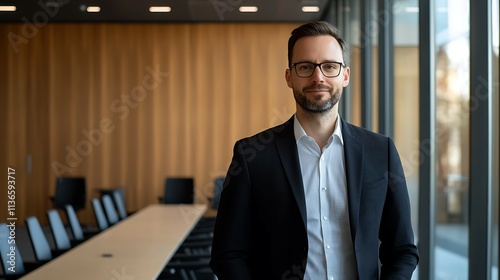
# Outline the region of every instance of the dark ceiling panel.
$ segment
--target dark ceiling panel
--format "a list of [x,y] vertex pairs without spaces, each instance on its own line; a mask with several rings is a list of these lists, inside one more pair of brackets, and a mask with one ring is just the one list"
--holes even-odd
[[[321,19],[329,0],[146,0],[142,1],[138,0],[28,0],[24,1],[6,0],[0,0],[0,5],[13,5],[17,8],[15,12],[0,12],[0,22],[21,22],[41,25],[50,22],[216,22],[220,23],[229,22],[305,22]],[[149,6],[170,6],[172,10],[168,13],[149,13]],[[305,13],[301,11],[303,5],[312,5],[320,7],[320,13]],[[242,13],[238,10],[240,6],[257,6],[259,10],[255,13]],[[100,6],[101,10],[99,13],[86,13],[86,6]]]

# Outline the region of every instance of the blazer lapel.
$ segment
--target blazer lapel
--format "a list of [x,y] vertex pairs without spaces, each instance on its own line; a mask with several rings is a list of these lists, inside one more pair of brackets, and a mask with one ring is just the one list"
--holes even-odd
[[277,135],[276,146],[280,159],[293,193],[301,215],[305,228],[307,228],[307,221],[305,201],[305,197],[301,172],[296,143],[293,126],[294,118],[292,115],[292,118],[285,123],[283,131]]
[[359,212],[363,166],[363,144],[358,140],[357,135],[352,126],[342,119],[342,133],[344,140],[344,147],[347,185],[348,201],[350,223],[352,240],[354,244],[359,217]]

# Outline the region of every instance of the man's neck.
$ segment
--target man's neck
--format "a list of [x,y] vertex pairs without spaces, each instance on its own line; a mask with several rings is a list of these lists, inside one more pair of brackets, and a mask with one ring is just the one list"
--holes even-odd
[[336,106],[329,111],[322,113],[313,113],[305,111],[300,108],[297,108],[296,116],[299,122],[307,134],[314,139],[320,148],[321,150],[326,145],[328,140],[333,133],[336,126],[336,122],[338,119],[338,112]]

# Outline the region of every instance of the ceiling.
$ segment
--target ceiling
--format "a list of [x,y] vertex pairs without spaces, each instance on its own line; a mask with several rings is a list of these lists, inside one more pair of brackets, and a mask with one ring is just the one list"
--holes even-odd
[[[10,0],[0,0],[0,6],[15,6],[15,11],[0,11],[0,22],[27,22],[40,25],[49,22],[189,22],[193,23],[204,22],[304,22],[322,19],[328,13],[330,0],[38,0],[26,0],[22,1]],[[167,13],[153,13],[149,11],[151,6],[167,6],[172,9]],[[243,13],[239,11],[240,6],[256,6],[259,11],[252,13]],[[319,12],[302,12],[302,6],[319,6]],[[98,6],[101,11],[92,13],[86,11],[88,6]]]

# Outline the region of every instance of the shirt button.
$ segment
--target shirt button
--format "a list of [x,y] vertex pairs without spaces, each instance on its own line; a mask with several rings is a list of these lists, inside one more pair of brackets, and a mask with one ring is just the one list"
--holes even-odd
[[325,216],[324,215],[323,220],[327,221],[325,220],[327,220],[329,219]]
[[320,190],[325,191],[326,191],[326,188],[324,187]]
[[329,280],[334,280],[334,277],[330,277]]
[[326,248],[329,249],[332,247],[329,245],[327,245]]
[[321,161],[325,161],[325,160],[324,156],[321,156]]

